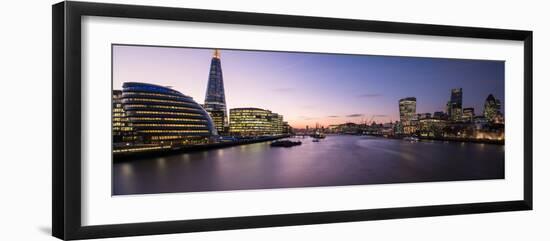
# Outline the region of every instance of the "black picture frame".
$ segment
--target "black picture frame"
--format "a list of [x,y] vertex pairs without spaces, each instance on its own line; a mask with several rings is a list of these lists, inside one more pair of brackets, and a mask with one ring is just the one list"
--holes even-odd
[[[526,210],[531,210],[533,206],[532,179],[532,109],[533,104],[532,91],[533,87],[532,76],[533,31],[497,29],[423,24],[313,17],[192,9],[80,2],[59,2],[52,6],[53,42],[52,47],[53,111],[52,190],[52,235],[64,240],[175,233],[314,224],[421,217],[496,212]],[[336,30],[364,31],[369,32],[476,38],[523,41],[524,46],[524,187],[523,199],[509,201],[409,207],[288,214],[155,222],[140,222],[125,224],[82,226],[81,221],[81,87],[81,20],[82,16],[96,16],[220,23]]]

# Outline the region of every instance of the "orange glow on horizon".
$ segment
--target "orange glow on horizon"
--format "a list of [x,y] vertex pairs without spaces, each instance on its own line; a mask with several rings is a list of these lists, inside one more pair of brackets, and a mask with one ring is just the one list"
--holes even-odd
[[[330,118],[324,119],[302,120],[286,120],[292,128],[303,129],[307,126],[310,128],[314,128],[318,125],[320,129],[322,127],[327,128],[331,125],[336,125],[348,123],[365,124],[363,123],[371,124],[371,122],[362,118],[348,118],[342,117],[344,118]],[[373,121],[378,124],[392,122],[396,121],[386,118],[383,119],[374,119]]]

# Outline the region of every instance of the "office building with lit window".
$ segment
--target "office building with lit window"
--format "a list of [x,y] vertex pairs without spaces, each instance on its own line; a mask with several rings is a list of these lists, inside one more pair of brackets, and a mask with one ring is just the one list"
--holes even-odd
[[399,100],[399,106],[400,120],[403,127],[403,133],[406,134],[413,134],[416,130],[417,119],[416,110],[416,98],[414,97],[408,97]]
[[460,121],[462,118],[462,96],[463,96],[462,92],[462,88],[456,88],[451,90],[451,95],[450,100],[447,105],[447,111],[449,116],[452,121]]
[[475,115],[474,108],[464,108],[463,111],[463,118],[462,116],[463,121],[469,122],[473,122]]
[[272,113],[272,115],[271,120],[273,133],[279,135],[283,133],[283,124],[284,126],[283,120],[283,116],[276,113]]
[[190,97],[170,88],[146,83],[127,82],[123,84],[122,98],[121,101],[126,116],[134,131],[139,138],[139,142],[147,144],[158,143],[181,144],[194,144],[207,143],[213,141],[218,135],[212,120],[206,111]]
[[123,108],[122,99],[122,90],[113,90],[112,95],[112,133],[113,143],[126,142],[130,142],[134,141],[136,137],[134,134],[132,126],[127,117]]
[[229,131],[231,135],[238,136],[266,136],[281,135],[283,132],[283,116],[272,112],[271,111],[257,108],[235,108],[230,110]]
[[205,109],[210,115],[219,134],[220,133],[224,133],[226,129],[228,120],[226,104],[224,87],[223,76],[221,65],[221,58],[220,51],[216,49],[212,58],[210,68],[207,86],[205,101],[203,105]]
[[444,129],[447,125],[447,121],[442,119],[432,118],[427,118],[419,120],[418,128],[418,132],[420,136],[425,137],[442,137],[444,133]]
[[228,127],[228,126],[229,125],[225,124],[225,120],[227,117],[227,113],[222,110],[210,109],[205,108],[206,112],[207,111],[211,118],[218,133],[218,134],[222,134],[226,132]]
[[491,122],[495,122],[496,118],[502,116],[500,112],[501,106],[500,100],[496,99],[491,93],[486,99],[485,101],[483,114],[486,119]]

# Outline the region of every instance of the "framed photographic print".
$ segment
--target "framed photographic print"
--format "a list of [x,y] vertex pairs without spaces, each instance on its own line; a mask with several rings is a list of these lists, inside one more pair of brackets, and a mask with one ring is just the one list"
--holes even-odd
[[66,1],[53,5],[53,235],[62,239],[78,239],[374,220],[524,210],[532,210],[532,31],[526,31],[237,12]]

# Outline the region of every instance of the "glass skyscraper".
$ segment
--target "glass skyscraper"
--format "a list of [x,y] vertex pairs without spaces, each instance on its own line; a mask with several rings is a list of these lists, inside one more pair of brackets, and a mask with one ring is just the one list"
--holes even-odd
[[456,88],[451,90],[451,95],[450,100],[447,107],[448,109],[448,114],[453,121],[458,121],[462,119],[462,88]]
[[216,49],[212,58],[211,63],[208,80],[208,83],[204,105],[204,107],[211,117],[218,132],[219,133],[225,133],[226,131],[228,119],[227,112],[223,79],[221,64],[220,51]]
[[499,100],[495,98],[491,93],[486,99],[484,106],[484,110],[483,114],[488,121],[493,122],[496,117],[500,114],[501,105]]
[[411,121],[415,117],[416,113],[416,98],[414,97],[408,97],[399,100],[399,104],[400,120],[406,124]]
[[399,107],[400,119],[401,123],[403,126],[403,130],[405,134],[411,134],[415,132],[416,130],[415,124],[416,118],[416,98],[414,97],[408,97],[399,100]]

